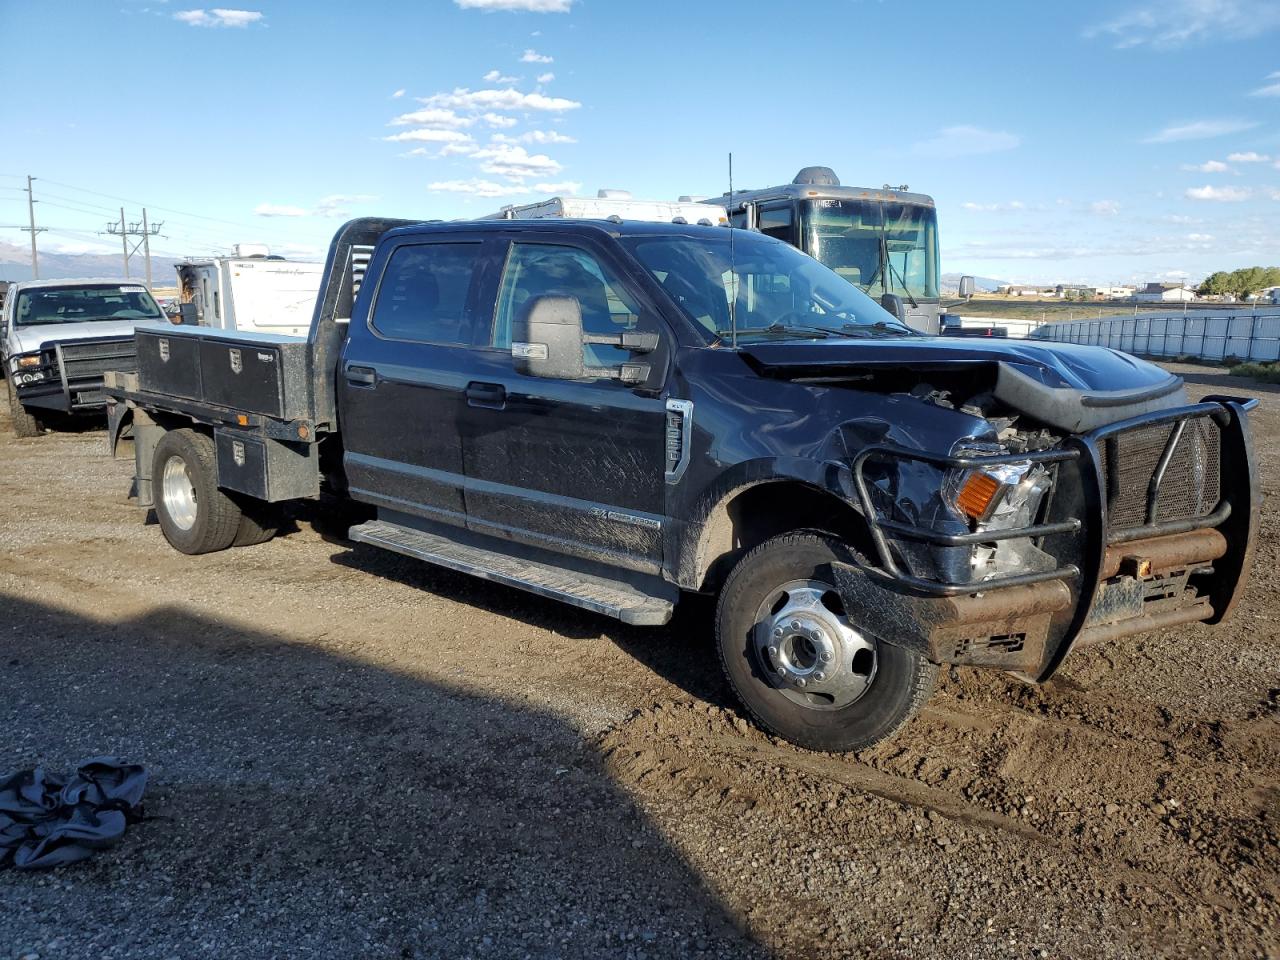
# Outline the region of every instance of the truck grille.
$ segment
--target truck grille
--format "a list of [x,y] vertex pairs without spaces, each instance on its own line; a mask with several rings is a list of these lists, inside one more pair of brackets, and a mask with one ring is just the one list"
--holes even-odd
[[[60,345],[62,369],[68,382],[87,380],[100,380],[106,371],[133,372],[136,368],[136,346],[133,337],[85,341],[70,341]],[[46,348],[55,370],[59,349],[51,346]]]
[[1131,529],[1149,524],[1203,518],[1214,511],[1220,500],[1220,430],[1216,422],[1207,415],[1187,419],[1181,436],[1155,494],[1155,516],[1149,516],[1149,499],[1152,483],[1167,445],[1178,423],[1169,423],[1140,427],[1108,437],[1099,447],[1108,504],[1108,527],[1113,530]]

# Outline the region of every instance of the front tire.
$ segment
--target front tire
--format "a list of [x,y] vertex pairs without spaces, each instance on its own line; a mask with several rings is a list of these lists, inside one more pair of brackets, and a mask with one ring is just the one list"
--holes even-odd
[[857,611],[846,610],[836,591],[832,562],[857,563],[856,557],[840,539],[809,530],[780,535],[754,548],[734,566],[719,595],[716,618],[718,646],[725,674],[743,704],[761,727],[799,746],[819,751],[838,752],[862,750],[893,735],[917,712],[931,694],[938,667],[917,654],[866,633],[858,627]]
[[194,555],[218,551],[231,547],[239,532],[243,515],[238,505],[217,486],[215,449],[212,438],[188,428],[166,432],[156,445],[152,470],[152,486],[156,515],[166,540],[179,552]]
[[15,387],[11,380],[7,384],[10,415],[15,436],[21,438],[29,438],[38,436],[43,432],[44,426],[38,417],[27,411],[18,399]]

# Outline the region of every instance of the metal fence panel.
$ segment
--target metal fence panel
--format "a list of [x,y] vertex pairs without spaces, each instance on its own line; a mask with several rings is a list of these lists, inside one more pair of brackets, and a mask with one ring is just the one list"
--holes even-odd
[[1189,356],[1213,360],[1233,358],[1273,361],[1280,361],[1280,311],[1215,316],[1193,315],[1128,317],[1074,321],[1042,325],[1030,333],[1032,338],[1071,343],[1097,345],[1140,355],[1167,357]]

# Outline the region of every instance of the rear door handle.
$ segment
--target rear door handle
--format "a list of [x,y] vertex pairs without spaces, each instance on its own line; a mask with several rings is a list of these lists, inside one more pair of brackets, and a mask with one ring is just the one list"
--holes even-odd
[[470,382],[465,391],[468,406],[501,409],[505,408],[506,393],[505,388],[500,384],[480,382]]
[[345,377],[348,383],[357,386],[375,386],[377,382],[377,375],[376,370],[370,367],[352,365],[345,368]]

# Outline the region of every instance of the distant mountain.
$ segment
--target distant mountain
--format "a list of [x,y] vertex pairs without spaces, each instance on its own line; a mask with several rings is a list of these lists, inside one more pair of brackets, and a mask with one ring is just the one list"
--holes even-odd
[[[975,288],[981,292],[995,292],[999,287],[1009,285],[1007,281],[983,277],[975,277]],[[958,273],[943,273],[940,278],[942,292],[947,293],[957,292],[962,274]]]
[[[70,254],[38,250],[40,279],[53,279],[86,277],[125,278],[121,254]],[[31,280],[30,250],[28,246],[0,241],[0,281]],[[171,258],[152,255],[152,282],[158,286],[172,286],[176,283],[174,267],[177,262]],[[145,278],[145,263],[140,253],[130,258],[130,274],[133,279]]]

